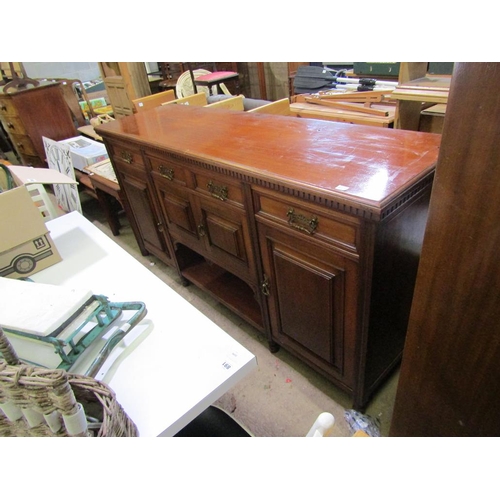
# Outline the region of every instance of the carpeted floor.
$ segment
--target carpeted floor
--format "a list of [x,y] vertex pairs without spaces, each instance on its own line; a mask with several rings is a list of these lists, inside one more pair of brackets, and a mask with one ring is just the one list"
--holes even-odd
[[[345,409],[350,410],[350,400],[342,391],[283,349],[273,355],[268,349],[267,341],[262,334],[195,286],[183,287],[175,271],[153,256],[145,257],[141,255],[126,216],[121,215],[122,229],[117,237],[112,236],[106,221],[95,200],[82,197],[82,208],[85,216],[156,275],[199,309],[240,343],[256,355],[259,367],[254,372],[222,397],[216,404],[230,413],[257,437],[296,437],[305,436],[318,415],[324,411],[332,413],[335,418],[334,437],[349,437],[352,432],[345,418]],[[366,415],[378,419],[381,436],[388,436],[398,377],[397,371],[380,390],[366,410]]]

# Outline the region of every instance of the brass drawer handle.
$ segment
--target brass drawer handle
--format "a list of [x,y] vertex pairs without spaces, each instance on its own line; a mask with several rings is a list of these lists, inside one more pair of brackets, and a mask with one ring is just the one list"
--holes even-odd
[[164,177],[169,180],[172,181],[174,177],[174,170],[172,169],[170,169],[162,165],[161,164],[158,168],[158,170],[161,176]]
[[261,283],[261,291],[263,295],[268,296],[270,295],[270,286],[268,277],[264,274],[263,279],[263,280]]
[[309,218],[301,214],[295,214],[294,209],[290,208],[287,213],[288,220],[288,224],[292,227],[309,234],[313,234],[316,230],[318,226],[319,222],[316,216]]
[[198,234],[200,237],[204,237],[206,235],[205,228],[203,222],[202,222],[197,226]]
[[133,159],[133,155],[130,152],[126,151],[122,151],[121,153],[121,157],[126,163],[131,164]]
[[211,181],[209,181],[207,185],[207,187],[209,191],[213,197],[218,199],[224,201],[228,198],[228,189],[226,186],[222,186],[216,185]]
[[25,147],[23,143],[17,143],[16,146],[21,149],[25,149],[23,148]]
[[13,124],[10,122],[8,122],[7,125],[8,128],[14,130],[15,128],[14,124]]
[[7,107],[5,105],[1,105],[0,108],[1,111],[7,111]]

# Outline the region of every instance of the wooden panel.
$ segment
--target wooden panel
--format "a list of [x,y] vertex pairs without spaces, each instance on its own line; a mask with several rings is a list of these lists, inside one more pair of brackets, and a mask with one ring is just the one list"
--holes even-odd
[[205,217],[205,221],[207,233],[210,240],[210,245],[220,249],[232,256],[242,260],[246,260],[246,255],[241,225],[220,217],[214,214],[207,214]]
[[177,162],[166,156],[161,158],[147,155],[152,171],[164,178],[174,183],[184,187],[187,186],[190,175],[190,172]]
[[174,90],[166,90],[166,91],[135,99],[132,99],[132,104],[133,102],[135,112],[141,112],[162,105],[163,103],[171,101],[175,99],[175,94]]
[[500,122],[492,118],[500,114],[500,95],[494,85],[482,89],[478,106],[477,81],[499,81],[500,63],[456,63],[443,130],[441,150],[432,193],[429,216],[418,274],[390,434],[394,436],[498,436],[500,432],[500,297],[500,260],[498,256],[500,233],[498,222],[500,218],[499,148]]
[[[334,348],[333,338],[341,332],[342,314],[343,271],[339,269],[332,273],[313,264],[310,258],[304,261],[304,256],[298,255],[290,249],[275,245],[273,252],[279,308],[279,313],[281,333],[288,336],[308,349],[316,355],[331,364],[335,364],[335,354],[341,351]],[[335,304],[341,310],[335,311],[331,309]],[[305,298],[308,304],[303,304]],[[314,296],[314,300],[307,299]],[[335,332],[331,336],[328,332]],[[291,282],[296,285],[291,287]]]
[[0,116],[4,129],[8,132],[12,134],[26,134],[26,130],[22,121],[19,117],[15,116],[8,116],[2,117]]
[[296,199],[280,196],[274,193],[266,192],[262,193],[258,190],[254,190],[256,201],[256,213],[260,218],[260,220],[267,219],[302,233],[309,234],[312,238],[321,240],[326,243],[341,247],[351,252],[358,252],[359,240],[359,222],[355,218],[327,212],[316,206],[302,202],[298,203]]
[[214,199],[208,199],[197,196],[197,203],[199,207],[200,219],[204,227],[204,238],[206,246],[207,255],[217,263],[234,273],[242,279],[253,280],[255,275],[255,266],[246,214],[243,210],[233,208],[225,202]]
[[354,127],[348,124],[324,121],[312,122],[291,117],[260,114],[236,113],[202,107],[165,105],[145,113],[136,114],[124,124],[119,120],[103,125],[109,134],[121,134],[140,141],[152,137],[165,148],[174,151],[184,151],[186,156],[215,164],[220,157],[235,170],[249,176],[256,175],[270,179],[280,179],[281,184],[341,201],[348,211],[362,207],[368,217],[377,217],[388,204],[392,203],[397,195],[434,168],[441,136],[436,134],[418,134],[403,130],[394,131],[379,127]]
[[123,163],[125,163],[131,167],[139,170],[140,171],[145,171],[144,163],[141,152],[138,148],[129,143],[116,142],[109,146],[108,147],[108,152],[114,160]]
[[225,203],[239,207],[243,207],[244,201],[243,193],[241,185],[232,181],[226,177],[215,175],[209,172],[205,173],[198,172],[194,174],[196,190],[215,199],[224,198]]
[[25,155],[37,155],[37,151],[29,137],[25,135],[11,134],[10,136],[13,144],[16,149],[20,154]]
[[169,226],[170,230],[179,235],[187,232],[190,242],[194,239],[197,244],[199,239],[197,225],[202,221],[196,220],[192,204],[187,191],[174,185],[171,181],[165,179],[159,174],[153,171],[153,178],[160,202],[166,221]]
[[4,115],[5,116],[17,116],[18,114],[15,105],[11,99],[6,97],[1,97],[0,95],[0,114]]
[[299,242],[292,236],[275,229],[259,224],[259,239],[265,274],[269,282],[269,303],[273,340],[300,356],[303,360],[326,374],[330,379],[340,383],[347,390],[354,391],[356,382],[354,376],[356,332],[356,318],[358,314],[358,268],[357,264],[326,248],[309,243]]

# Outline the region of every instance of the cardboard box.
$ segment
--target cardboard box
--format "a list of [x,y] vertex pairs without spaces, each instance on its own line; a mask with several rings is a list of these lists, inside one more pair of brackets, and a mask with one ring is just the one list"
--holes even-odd
[[60,173],[47,169],[41,169],[29,167],[8,166],[17,187],[0,193],[0,276],[11,278],[25,278],[62,260],[41,215],[25,185],[30,184],[44,184],[75,183],[75,181]]
[[81,171],[86,167],[95,163],[105,160],[109,158],[106,148],[104,144],[81,136],[77,136],[69,139],[58,141],[58,144],[68,145],[70,149],[70,156],[72,161],[73,167]]

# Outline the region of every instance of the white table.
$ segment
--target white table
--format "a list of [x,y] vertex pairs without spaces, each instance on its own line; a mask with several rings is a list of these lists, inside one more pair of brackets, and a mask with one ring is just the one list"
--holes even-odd
[[[63,261],[32,276],[33,281],[51,284],[90,288],[93,293],[105,295],[113,302],[140,301],[146,304],[148,314],[116,348],[97,378],[107,383],[115,392],[119,402],[138,427],[140,436],[172,436],[258,366],[255,356],[247,350],[98,229],[77,211],[46,223]],[[94,350],[77,362],[71,371],[84,373],[101,344],[97,343]]]

